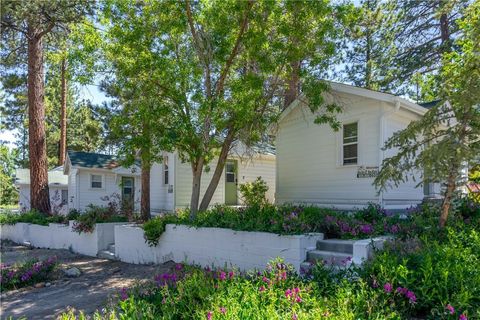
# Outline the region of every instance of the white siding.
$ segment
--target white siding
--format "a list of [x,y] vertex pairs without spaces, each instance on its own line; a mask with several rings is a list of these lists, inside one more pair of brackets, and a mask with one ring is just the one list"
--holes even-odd
[[[275,160],[263,158],[247,159],[244,160],[234,157],[238,162],[238,173],[237,177],[239,185],[243,183],[254,181],[259,175],[267,182],[269,189],[267,195],[270,201],[274,203],[275,185]],[[181,163],[177,155],[175,166],[176,178],[175,176],[176,186],[175,190],[176,196],[176,200],[175,204],[176,208],[180,208],[189,207],[192,189],[192,172],[189,163]],[[225,203],[225,174],[222,173],[219,183],[210,203],[211,206]],[[200,202],[212,177],[216,164],[216,160],[209,164],[210,171],[203,172],[201,185]],[[242,204],[240,190],[237,194],[238,204]]]
[[[314,123],[315,116],[304,105],[296,108],[280,122],[276,140],[277,154],[277,188],[276,199],[277,203],[300,203],[350,208],[364,205],[370,202],[378,202],[378,196],[372,184],[373,178],[357,178],[357,165],[343,166],[341,156],[342,145],[341,132],[334,132],[329,125],[318,125]],[[329,99],[344,107],[343,112],[337,116],[342,123],[358,122],[358,166],[378,166],[379,160],[379,122],[381,110],[381,105],[378,101],[350,95],[336,93]]]
[[[107,202],[101,199],[101,198],[115,194],[121,195],[121,191],[119,185],[121,181],[116,181],[116,175],[107,171],[93,170],[83,169],[79,169],[77,177],[78,181],[78,206],[79,210],[83,210],[90,204],[101,206],[107,205]],[[103,181],[101,189],[91,189],[91,175],[93,174],[103,175]]]
[[169,184],[164,184],[164,167],[163,163],[154,163],[151,170],[150,184],[151,210],[152,213],[158,213],[168,211],[173,211],[174,203],[173,205],[174,199],[173,193],[174,187],[174,169],[175,157],[173,153],[167,153],[169,171],[168,172],[168,180]]
[[[252,160],[244,161],[239,161],[238,177],[238,181],[239,185],[242,184],[255,181],[257,177],[261,177],[267,184],[269,188],[267,192],[267,198],[271,203],[275,203],[275,189],[276,185],[275,180],[275,160],[273,159],[260,158]],[[244,203],[239,190],[238,195],[239,204]]]
[[[66,214],[68,211],[68,205],[62,205],[61,200],[61,190],[69,190],[65,185],[65,187],[53,186],[49,186],[49,191],[51,208],[52,212],[59,214]],[[19,185],[19,207],[21,211],[26,211],[30,210],[31,206],[30,201],[30,185]]]
[[77,176],[78,170],[76,169],[70,169],[68,177],[68,186],[69,202],[68,207],[69,205],[69,209],[79,209],[78,198],[78,189],[77,184],[78,186]]
[[[383,205],[388,208],[404,208],[419,203],[423,200],[424,194],[422,186],[416,187],[419,182],[421,177],[421,173],[417,172],[416,173],[412,173],[407,182],[399,185],[398,187],[389,188],[382,194],[383,200]],[[384,132],[384,141],[391,137],[394,133],[407,127],[411,121],[418,119],[418,117],[403,110],[400,110],[394,113],[390,113],[385,117]],[[396,150],[392,149],[383,151],[383,157],[385,158],[390,157],[396,154]],[[416,181],[411,177],[415,175]]]

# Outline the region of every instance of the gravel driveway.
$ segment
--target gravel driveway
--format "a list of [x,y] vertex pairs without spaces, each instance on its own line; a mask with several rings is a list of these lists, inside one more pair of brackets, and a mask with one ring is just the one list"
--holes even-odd
[[42,283],[39,288],[30,287],[1,293],[1,305],[0,318],[4,319],[11,316],[15,319],[19,318],[34,319],[54,319],[60,314],[68,309],[81,310],[89,315],[106,304],[110,296],[119,292],[122,287],[127,287],[137,282],[153,279],[154,274],[167,272],[173,268],[174,262],[168,262],[162,265],[136,265],[84,256],[72,253],[66,250],[33,249],[2,241],[1,252],[1,262],[9,264],[34,258],[44,259],[51,256],[56,256],[59,263],[59,269],[66,269],[74,267],[80,269],[81,275],[75,278],[67,278],[62,271],[58,271],[54,280],[50,281],[46,287]]

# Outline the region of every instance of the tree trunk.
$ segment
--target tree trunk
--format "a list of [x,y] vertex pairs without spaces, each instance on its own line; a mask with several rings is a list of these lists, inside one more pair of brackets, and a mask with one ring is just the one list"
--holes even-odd
[[[147,221],[151,218],[150,207],[150,188],[151,166],[151,162],[147,159],[146,161],[145,157],[142,157],[142,161],[141,184],[141,216],[143,221]],[[142,151],[142,153],[148,151]]]
[[291,67],[291,72],[287,81],[287,88],[285,89],[284,102],[284,109],[288,107],[297,97],[299,92],[300,76],[300,65],[301,65],[300,61],[295,61],[290,63]]
[[445,227],[447,220],[451,204],[451,203],[456,186],[456,175],[453,170],[449,175],[447,181],[447,186],[444,199],[442,205],[440,218],[439,223],[439,225],[441,228]]
[[207,209],[216,190],[223,172],[230,148],[233,141],[234,136],[233,129],[228,132],[226,139],[223,144],[214,173],[211,179],[206,191],[204,195],[201,203],[199,209],[201,211],[207,210]]
[[43,50],[41,37],[39,37],[39,31],[35,28],[29,25],[28,30],[28,89],[29,139],[30,175],[31,186],[30,193],[31,208],[49,215],[51,209],[50,205],[48,179],[48,164],[46,148],[45,121],[44,90]]
[[370,89],[372,89],[372,72],[371,51],[371,41],[372,43],[371,35],[369,30],[367,30],[366,35],[366,46],[365,67],[365,88]]
[[59,160],[58,165],[64,165],[65,158],[66,154],[66,148],[67,140],[66,142],[67,119],[67,88],[66,71],[67,63],[65,58],[63,58],[61,64],[61,108],[60,129]]
[[196,164],[192,164],[192,172],[193,176],[192,183],[192,192],[190,206],[190,220],[194,220],[198,211],[201,183],[201,179],[203,168],[203,159],[199,159]]

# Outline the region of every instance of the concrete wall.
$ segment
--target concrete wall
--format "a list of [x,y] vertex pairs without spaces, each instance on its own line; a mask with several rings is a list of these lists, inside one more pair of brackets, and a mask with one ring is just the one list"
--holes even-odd
[[216,228],[197,228],[180,225],[174,225],[168,224],[156,247],[151,247],[145,242],[143,229],[134,225],[115,225],[115,245],[116,255],[121,261],[138,264],[161,263],[171,260],[178,262],[184,262],[206,266],[232,267],[232,265],[244,270],[256,268],[263,269],[270,260],[279,257],[284,258],[287,263],[291,263],[299,271],[301,263],[305,260],[307,250],[315,247],[316,241],[323,238],[323,234],[297,235],[282,236],[270,233],[258,232],[235,231],[230,229]]
[[115,242],[114,235],[114,226],[123,223],[106,223],[96,224],[93,233],[83,233],[79,234],[72,230],[73,221],[70,221],[69,225],[59,224],[50,224],[46,226],[24,223],[19,223],[12,225],[1,225],[1,240],[7,239],[19,243],[23,243],[27,242],[34,247],[54,249],[69,249],[77,253],[95,257],[99,251],[107,249],[108,245]]

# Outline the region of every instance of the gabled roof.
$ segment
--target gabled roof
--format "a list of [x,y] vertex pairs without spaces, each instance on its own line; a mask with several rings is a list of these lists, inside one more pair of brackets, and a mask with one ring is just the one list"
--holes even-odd
[[68,157],[72,166],[75,167],[92,168],[107,169],[111,169],[115,168],[119,166],[119,164],[114,155],[110,155],[95,153],[77,151],[73,151],[69,150],[68,153]]
[[[412,102],[404,98],[388,93],[377,91],[367,89],[347,84],[329,81],[325,81],[330,85],[331,90],[337,92],[350,94],[368,98],[394,104],[396,106],[403,108],[419,115],[423,116],[428,110],[420,105]],[[288,107],[284,109],[280,117],[279,122],[283,119],[294,109],[301,104],[301,98],[297,98],[296,100],[291,103]]]
[[[56,168],[48,172],[48,181],[50,186],[68,186],[68,176],[63,174],[63,171],[59,170]],[[20,185],[30,185],[30,169],[17,169],[15,175],[15,184]]]

